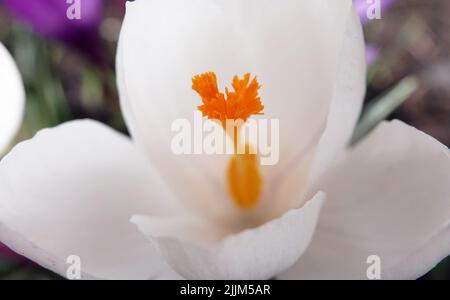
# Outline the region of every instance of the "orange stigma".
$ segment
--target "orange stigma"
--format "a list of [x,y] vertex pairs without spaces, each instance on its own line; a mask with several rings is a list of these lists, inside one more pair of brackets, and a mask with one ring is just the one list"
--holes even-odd
[[[229,133],[226,127],[227,120],[241,120],[245,123],[251,115],[262,114],[264,107],[259,96],[260,85],[255,76],[251,81],[251,76],[248,72],[241,80],[235,75],[232,82],[233,91],[229,91],[227,87],[224,93],[219,92],[216,75],[214,72],[207,72],[193,77],[192,82],[192,89],[198,93],[201,97],[203,105],[197,107],[204,116],[214,120],[219,120],[224,128]],[[243,209],[249,209],[255,206],[259,201],[262,191],[263,180],[259,168],[259,160],[257,154],[251,154],[251,146],[246,144],[244,154],[237,154],[236,151],[239,142],[237,138],[238,134],[233,132],[235,149],[235,153],[229,164],[227,172],[227,181],[230,194],[233,200],[237,206]],[[239,130],[239,128],[233,130]]]
[[192,82],[192,89],[196,91],[201,97],[203,104],[197,108],[202,112],[202,114],[210,119],[220,120],[223,125],[228,120],[242,120],[245,122],[251,115],[260,114],[264,108],[258,94],[260,86],[255,76],[250,82],[250,73],[244,75],[243,79],[239,79],[238,76],[234,76],[232,84],[233,90],[230,92],[227,87],[224,93],[219,92],[217,82],[216,76],[214,72],[208,72],[193,77]]

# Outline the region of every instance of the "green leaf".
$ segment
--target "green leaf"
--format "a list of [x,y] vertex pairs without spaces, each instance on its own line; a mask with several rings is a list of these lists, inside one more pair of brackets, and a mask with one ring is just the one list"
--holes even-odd
[[409,76],[400,81],[397,85],[385,94],[374,100],[365,108],[353,134],[350,145],[354,145],[360,141],[369,133],[381,122],[387,118],[391,114],[415,92],[419,84],[419,80],[413,76]]

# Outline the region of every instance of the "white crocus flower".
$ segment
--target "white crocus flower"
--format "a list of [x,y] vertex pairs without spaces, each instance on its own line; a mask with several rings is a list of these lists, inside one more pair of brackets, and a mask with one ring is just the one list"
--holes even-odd
[[[345,150],[361,108],[365,85],[364,46],[360,23],[351,8],[351,1],[245,0],[139,0],[128,4],[118,49],[118,81],[122,107],[132,140],[94,121],[75,121],[41,132],[34,138],[17,146],[0,164],[0,237],[10,248],[65,276],[67,256],[79,255],[83,278],[138,278],[239,279],[366,278],[368,256],[377,255],[381,258],[382,278],[411,278],[420,276],[450,252],[450,170],[448,149],[432,138],[398,121],[383,123],[355,149]],[[201,100],[191,89],[191,77],[213,70],[223,87],[237,74],[255,74],[263,86],[260,91],[265,117],[280,119],[280,160],[277,165],[261,167],[262,191],[253,207],[244,209],[237,205],[227,188],[229,157],[213,155],[175,156],[171,149],[171,122],[178,118],[190,118]]]
[[24,109],[25,95],[23,86],[19,71],[11,56],[5,47],[0,42],[0,157],[7,148],[14,137],[21,123]]

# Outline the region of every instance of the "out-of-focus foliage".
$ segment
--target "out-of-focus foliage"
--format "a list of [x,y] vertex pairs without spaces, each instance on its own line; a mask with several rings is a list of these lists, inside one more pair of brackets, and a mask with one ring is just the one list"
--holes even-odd
[[368,79],[369,83],[368,87],[367,102],[377,98],[396,85],[403,79],[409,76],[413,76],[417,78],[419,86],[416,90],[389,118],[398,118],[436,138],[446,145],[450,147],[450,86],[449,82],[450,74],[450,1],[444,0],[399,0],[388,10],[383,13],[381,20],[372,22],[365,27],[366,38],[367,42],[379,48],[380,58],[369,71]]

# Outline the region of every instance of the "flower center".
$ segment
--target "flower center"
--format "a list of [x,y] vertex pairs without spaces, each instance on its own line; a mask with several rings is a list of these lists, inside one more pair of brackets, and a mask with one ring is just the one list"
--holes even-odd
[[229,164],[227,172],[227,180],[229,191],[236,205],[244,209],[248,209],[254,207],[260,199],[263,181],[259,168],[259,161],[258,157],[253,150],[250,145],[246,144],[244,148],[243,155],[237,152],[239,144],[239,127],[231,131],[225,126],[231,122],[233,124],[237,124],[239,120],[245,123],[251,115],[261,114],[264,107],[258,94],[260,87],[256,77],[251,80],[250,74],[245,74],[241,80],[235,75],[232,82],[233,91],[229,91],[227,87],[224,93],[219,92],[217,82],[216,74],[213,72],[207,72],[193,77],[192,82],[192,89],[198,93],[201,97],[203,104],[197,107],[204,116],[212,120],[218,120],[222,125],[225,131],[233,137],[235,153]]

